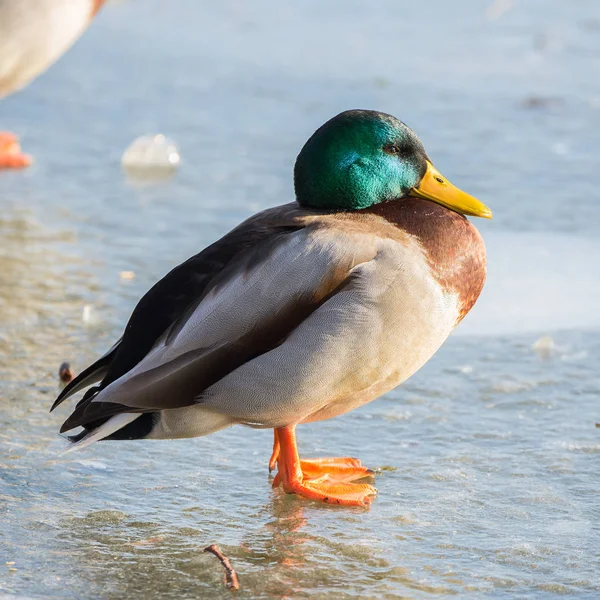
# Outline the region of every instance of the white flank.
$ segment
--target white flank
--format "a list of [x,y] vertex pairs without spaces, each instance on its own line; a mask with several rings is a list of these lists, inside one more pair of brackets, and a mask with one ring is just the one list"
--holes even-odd
[[105,438],[122,428],[133,421],[141,415],[141,413],[121,413],[110,418],[102,425],[87,435],[79,441],[73,444],[59,455],[62,455],[81,449],[95,442]]

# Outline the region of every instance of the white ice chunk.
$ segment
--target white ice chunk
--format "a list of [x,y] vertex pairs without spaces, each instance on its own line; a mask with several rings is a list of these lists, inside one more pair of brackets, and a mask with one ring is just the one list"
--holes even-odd
[[134,140],[125,151],[121,160],[122,167],[128,174],[137,177],[159,177],[168,176],[176,171],[180,163],[180,156],[178,148],[173,141],[161,134],[145,135]]
[[548,336],[541,336],[532,346],[533,350],[541,357],[545,358],[550,356],[556,349],[556,345],[552,337]]

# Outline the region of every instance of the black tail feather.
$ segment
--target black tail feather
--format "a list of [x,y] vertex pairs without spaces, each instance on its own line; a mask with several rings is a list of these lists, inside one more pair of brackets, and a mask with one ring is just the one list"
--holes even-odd
[[120,339],[110,350],[99,359],[85,369],[76,377],[61,391],[50,410],[50,413],[65,400],[78,391],[86,387],[103,379],[108,371],[109,367],[117,352],[121,341]]
[[152,431],[159,413],[143,413],[133,421],[104,439],[109,440],[132,440],[145,438]]
[[[152,430],[156,421],[157,413],[142,413],[138,418],[121,429],[108,436],[99,441],[112,440],[132,440],[145,438]],[[103,420],[88,424],[80,433],[72,435],[63,435],[63,437],[73,443],[78,442],[91,432],[101,426],[107,420]]]

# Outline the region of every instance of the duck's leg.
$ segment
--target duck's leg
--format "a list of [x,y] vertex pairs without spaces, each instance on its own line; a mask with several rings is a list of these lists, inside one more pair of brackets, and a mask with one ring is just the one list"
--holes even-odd
[[14,134],[7,132],[0,132],[0,169],[7,168],[23,168],[29,166],[32,161],[31,157],[21,152],[20,146],[17,138]]
[[269,463],[269,472],[272,472],[276,467],[280,452],[280,447],[278,435],[276,428],[274,431],[274,438],[273,449],[271,457]]
[[[374,476],[374,471],[363,466],[359,459],[348,457],[326,457],[328,458],[300,459],[300,465],[305,479],[314,479],[326,475],[331,479],[348,482]],[[275,470],[280,453],[280,445],[277,430],[274,430],[274,438],[273,451],[269,463],[269,472]],[[281,481],[279,473],[276,477],[273,486],[277,487]]]
[[276,434],[279,444],[278,473],[273,483],[274,487],[281,484],[287,493],[293,493],[311,499],[333,504],[352,506],[362,506],[370,504],[377,491],[373,486],[363,483],[349,483],[349,473],[341,476],[340,470],[349,469],[355,470],[351,479],[370,476],[373,472],[363,467],[336,463],[336,460],[346,461],[355,459],[326,459],[310,461],[306,461],[307,473],[304,472],[304,461],[300,461],[296,444],[295,425],[277,429]]

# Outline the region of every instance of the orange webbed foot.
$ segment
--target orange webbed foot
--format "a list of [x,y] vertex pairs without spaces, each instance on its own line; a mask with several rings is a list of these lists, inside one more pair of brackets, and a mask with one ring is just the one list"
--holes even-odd
[[275,462],[279,466],[279,470],[273,481],[273,488],[282,485],[286,493],[293,493],[311,499],[333,504],[349,506],[364,506],[370,504],[377,492],[376,488],[366,483],[352,483],[355,481],[374,476],[374,471],[364,467],[358,459],[347,457],[300,460],[297,453],[294,428],[283,428],[275,431],[274,447],[269,466],[272,471]]
[[355,458],[345,457],[330,457],[332,458],[301,459],[300,464],[305,479],[320,479],[324,478],[340,482],[350,482],[366,478],[372,478],[376,473],[372,470],[363,466],[359,460]]
[[332,505],[351,506],[368,506],[377,494],[377,489],[371,485],[367,484],[349,483],[340,483],[320,481],[306,481],[304,482],[295,482],[290,485],[284,485],[284,490],[288,493],[293,493],[310,499],[324,502]]
[[[367,478],[373,478],[375,474],[374,471],[362,465],[359,459],[347,457],[327,457],[329,458],[300,459],[300,468],[305,482],[314,482],[318,481],[329,482],[348,483]],[[282,481],[279,472],[273,480],[273,487],[278,487]]]
[[18,139],[14,134],[7,132],[0,132],[0,169],[7,168],[23,168],[28,166],[33,162],[30,156],[22,153]]

